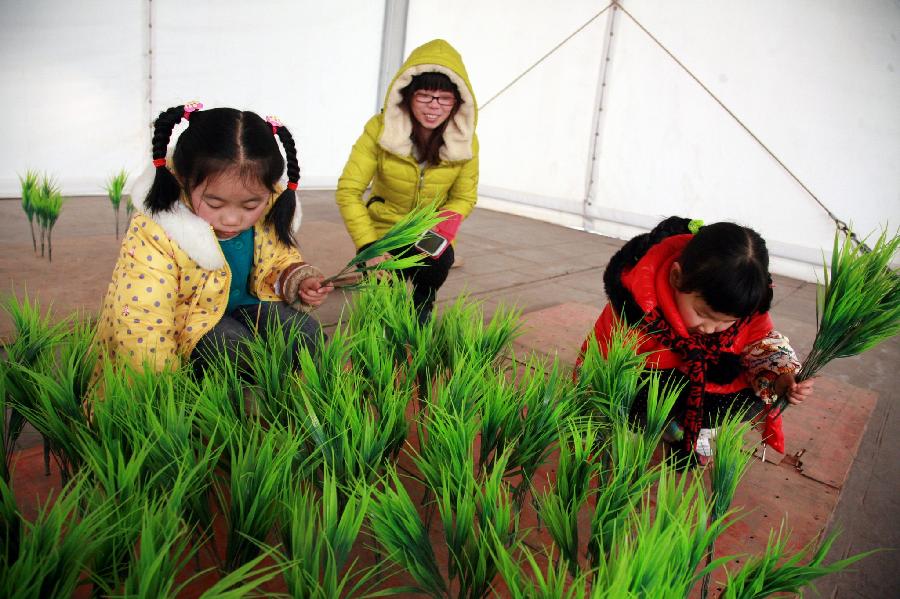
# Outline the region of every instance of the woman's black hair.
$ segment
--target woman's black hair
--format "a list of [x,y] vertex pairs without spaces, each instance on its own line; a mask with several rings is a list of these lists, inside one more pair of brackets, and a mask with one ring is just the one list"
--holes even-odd
[[[439,152],[444,143],[443,134],[448,124],[457,112],[463,102],[460,92],[456,84],[444,73],[430,71],[419,74],[413,77],[409,84],[400,90],[402,99],[401,106],[410,116],[413,126],[411,138],[418,152],[418,158],[432,164],[437,164],[440,160]],[[427,142],[422,143],[416,133],[417,129],[421,126],[412,115],[412,105],[414,93],[420,90],[436,90],[452,92],[456,100],[447,119],[440,126],[435,129]]]
[[[189,126],[177,141],[172,159],[175,174],[167,168],[158,167],[145,203],[151,213],[169,210],[178,201],[183,189],[188,194],[204,181],[230,168],[237,167],[242,178],[247,181],[260,182],[272,193],[285,170],[285,161],[278,147],[271,125],[255,113],[228,108],[214,108],[190,113]],[[278,240],[290,246],[294,245],[291,228],[296,202],[296,192],[288,187],[280,194],[266,217],[266,223],[274,226]],[[155,121],[152,145],[154,160],[165,159],[167,148],[173,129],[184,116],[184,106],[176,106],[163,111]],[[295,184],[299,181],[299,168],[294,141],[286,127],[278,126],[276,133],[284,146],[287,159],[288,182]]]
[[759,234],[749,228],[728,222],[719,222],[701,228],[685,247],[677,261],[682,269],[678,290],[685,293],[697,292],[713,311],[741,318],[769,311],[773,297],[771,279],[768,269],[769,257],[765,242]]

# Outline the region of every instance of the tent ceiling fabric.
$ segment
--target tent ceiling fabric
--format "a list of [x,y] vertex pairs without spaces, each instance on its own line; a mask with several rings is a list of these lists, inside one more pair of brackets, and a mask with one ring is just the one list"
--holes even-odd
[[[390,40],[407,50],[437,36],[449,40],[464,56],[477,96],[483,102],[502,91],[479,116],[482,194],[512,208],[611,234],[625,234],[667,214],[680,213],[711,220],[734,219],[757,228],[783,256],[814,261],[833,236],[833,222],[811,196],[709,94],[713,94],[833,212],[863,235],[885,225],[900,225],[900,110],[900,39],[900,7],[886,0],[853,5],[833,0],[792,2],[721,0],[661,3],[650,0],[626,0],[597,17],[608,1],[571,0],[564,5],[536,0],[459,1],[451,3],[408,2],[404,40]],[[235,105],[278,116],[293,129],[300,151],[304,185],[333,185],[362,126],[376,104],[386,4],[361,0],[334,3],[276,0],[251,4],[237,0],[184,3],[173,0],[88,0],[73,5],[45,0],[6,2],[0,22],[0,70],[5,84],[0,106],[8,116],[0,159],[0,196],[18,196],[17,174],[32,167],[56,174],[66,194],[99,194],[103,180],[121,166],[137,172],[145,161],[152,113],[184,100],[200,98],[207,106]],[[709,91],[705,91],[650,36],[674,55]]]

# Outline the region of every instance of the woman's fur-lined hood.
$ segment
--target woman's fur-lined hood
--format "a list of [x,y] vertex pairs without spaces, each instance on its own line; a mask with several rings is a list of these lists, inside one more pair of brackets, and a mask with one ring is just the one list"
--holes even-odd
[[[211,270],[222,268],[225,263],[224,256],[210,224],[193,212],[186,197],[175,203],[170,210],[152,213],[146,205],[146,197],[155,176],[155,167],[151,167],[136,180],[131,190],[131,198],[141,198],[141,204],[135,204],[135,212],[140,213],[157,223],[166,233],[188,256],[204,269]],[[298,196],[291,226],[291,232],[296,238],[302,219],[302,212]],[[280,184],[270,199],[270,208],[282,190]]]
[[383,110],[383,130],[378,142],[381,147],[390,152],[400,156],[410,155],[412,150],[412,125],[411,116],[403,110],[400,90],[407,86],[414,76],[426,72],[437,72],[447,75],[457,87],[463,102],[454,116],[450,119],[444,132],[444,145],[440,150],[441,159],[452,162],[470,160],[473,156],[472,144],[477,122],[477,106],[468,76],[460,54],[445,40],[436,39],[416,48],[409,56],[392,81],[386,94]]

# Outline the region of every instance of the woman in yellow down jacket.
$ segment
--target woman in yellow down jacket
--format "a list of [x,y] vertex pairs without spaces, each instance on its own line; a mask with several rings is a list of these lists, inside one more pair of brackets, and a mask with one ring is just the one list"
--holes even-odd
[[[478,142],[475,133],[477,109],[473,92],[460,54],[445,40],[434,40],[414,49],[389,86],[382,111],[367,122],[362,134],[354,145],[338,183],[336,200],[348,231],[359,251],[376,241],[397,221],[414,208],[437,201],[445,220],[435,231],[452,243],[460,223],[471,211],[477,201],[478,165]],[[427,319],[431,312],[437,291],[446,279],[454,260],[454,249],[448,244],[445,250],[426,259],[423,265],[400,273],[412,282],[414,301],[421,320]],[[363,194],[371,182],[372,188],[368,201],[363,203]]]

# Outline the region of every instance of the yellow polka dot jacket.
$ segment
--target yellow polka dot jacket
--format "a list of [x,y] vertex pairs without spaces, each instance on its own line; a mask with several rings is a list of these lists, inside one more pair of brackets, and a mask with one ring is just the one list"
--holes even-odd
[[[468,216],[476,203],[479,174],[479,147],[475,130],[477,122],[477,106],[462,58],[450,44],[443,40],[432,40],[413,51],[395,76],[387,91],[382,112],[369,120],[353,148],[338,182],[336,200],[347,229],[357,248],[376,241],[394,224],[415,207],[438,200],[438,208]],[[457,86],[463,102],[446,127],[438,164],[421,166],[412,154],[411,134],[413,127],[410,115],[402,107],[401,89],[408,85],[415,75],[434,70],[447,75]],[[371,197],[379,197],[382,201],[370,201],[367,207],[361,199],[370,182],[372,186]]]
[[[211,226],[191,210],[184,198],[169,210],[150,215],[146,210],[137,211],[129,224],[101,311],[96,338],[104,352],[113,360],[126,361],[138,366],[145,362],[159,370],[169,366],[176,366],[187,359],[201,337],[219,322],[225,310],[231,285],[231,272]],[[262,301],[281,301],[275,287],[280,274],[293,264],[303,263],[298,249],[279,242],[273,226],[265,224],[265,217],[254,225],[254,243],[253,264],[248,283],[249,290]],[[300,209],[298,203],[292,228],[294,235],[299,227]],[[277,196],[270,197],[270,208]]]

